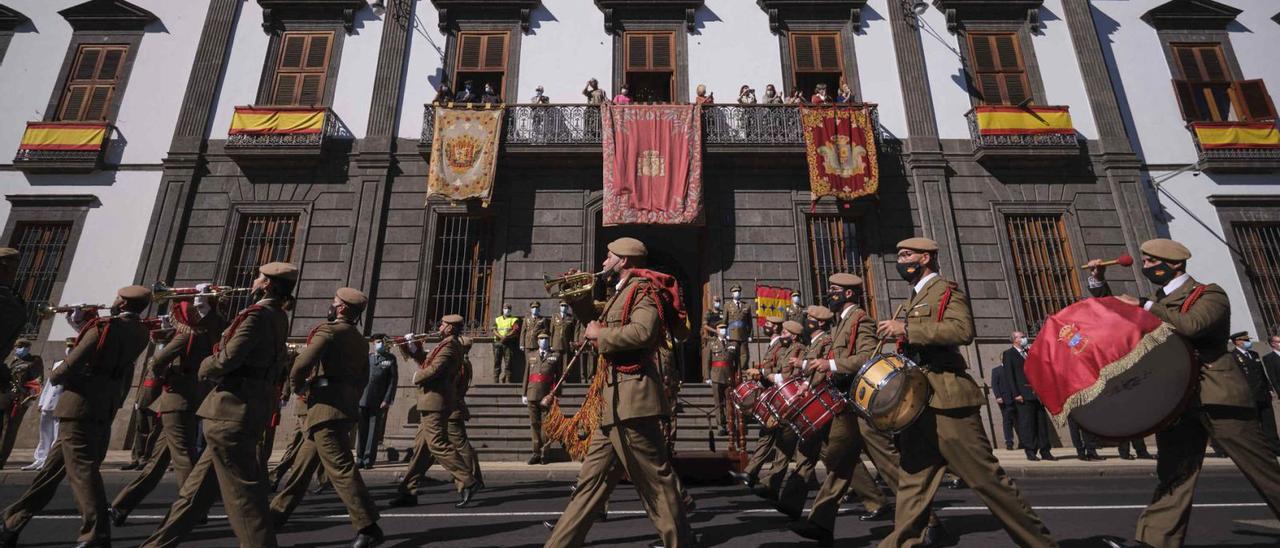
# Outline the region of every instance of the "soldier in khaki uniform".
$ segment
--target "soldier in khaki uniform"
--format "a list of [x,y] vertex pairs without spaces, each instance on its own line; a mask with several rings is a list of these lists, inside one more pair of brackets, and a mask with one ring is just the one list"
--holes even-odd
[[195,461],[194,439],[196,434],[197,381],[196,376],[200,363],[213,353],[213,345],[226,327],[226,322],[219,313],[215,302],[202,300],[197,302],[181,301],[170,310],[175,328],[173,336],[153,358],[144,387],[155,392],[153,407],[159,415],[161,436],[146,466],[136,478],[118,493],[109,509],[113,526],[123,526],[127,517],[159,483],[172,462],[179,485],[183,484]]
[[603,402],[600,419],[581,467],[574,493],[546,543],[548,547],[581,546],[617,483],[626,472],[641,496],[650,519],[660,533],[662,546],[670,548],[692,545],[695,541],[687,518],[679,484],[663,437],[662,418],[670,414],[671,402],[665,397],[661,363],[654,363],[666,335],[658,307],[662,305],[648,286],[649,279],[632,274],[634,269],[643,267],[647,254],[644,243],[632,238],[622,238],[609,243],[602,269],[618,276],[617,292],[601,305],[590,301],[574,303],[575,316],[588,322],[583,336],[595,342],[608,367],[599,374],[608,375],[602,394]]
[[138,314],[150,305],[151,292],[142,286],[129,286],[119,290],[109,318],[92,318],[83,325],[74,348],[60,367],[51,373],[50,382],[64,389],[54,412],[59,421],[58,440],[52,448],[48,461],[26,493],[5,511],[5,523],[0,532],[0,546],[16,546],[17,535],[30,519],[50,501],[63,475],[68,479],[82,521],[78,538],[81,546],[110,546],[110,526],[108,522],[107,503],[100,470],[110,437],[111,420],[119,407],[118,388],[128,385],[134,362],[148,344],[148,332]]
[[[575,341],[579,331],[576,318],[572,315],[571,308],[566,301],[560,300],[558,308],[558,313],[550,319],[550,349],[559,356],[559,361],[562,365],[567,364],[572,360],[575,349]],[[581,380],[580,374],[570,374],[576,376]]]
[[541,309],[540,301],[530,301],[530,308],[529,315],[523,318],[521,324],[521,349],[524,355],[539,349],[538,344],[538,335],[541,333],[551,333],[551,318],[540,315]]
[[880,543],[881,547],[920,545],[929,520],[930,504],[948,469],[965,482],[979,496],[1017,544],[1024,546],[1050,547],[1056,545],[1042,521],[1022,497],[995,457],[980,418],[979,410],[987,398],[969,375],[959,347],[973,343],[975,329],[967,297],[956,286],[938,275],[938,243],[926,238],[911,238],[898,243],[897,268],[899,273],[913,288],[913,295],[906,305],[906,320],[883,320],[877,324],[877,336],[905,340],[904,349],[924,370],[933,392],[928,407],[917,421],[899,435],[902,469],[898,484],[894,531]]
[[[785,449],[790,452],[797,468],[787,479],[774,505],[775,509],[794,520],[800,519],[808,495],[809,486],[815,478],[820,449],[824,441],[824,436],[818,435],[802,443],[793,432],[784,439]],[[811,359],[825,358],[831,353],[832,341],[829,326],[835,315],[825,306],[812,305],[806,308],[806,330],[809,341],[804,356],[793,357],[788,360],[788,365],[794,369],[793,378],[802,376],[811,377],[804,369],[804,361]],[[824,376],[819,375],[819,381]]]
[[737,370],[739,343],[727,340],[727,323],[721,322],[716,326],[717,337],[709,339],[706,344],[707,348],[703,362],[702,373],[706,383],[712,386],[715,409],[715,415],[719,428],[719,435],[727,435],[726,421],[730,411],[725,407],[732,404],[727,392],[732,389]]
[[754,322],[754,309],[751,303],[742,299],[742,287],[738,284],[734,284],[730,289],[730,298],[724,302],[724,320],[728,327],[734,327],[736,322],[741,322],[745,325],[745,329],[740,336],[730,331],[729,339],[738,344],[737,360],[736,361],[738,370],[743,371],[750,367],[750,351],[748,345],[751,339]]
[[785,314],[784,319],[788,321],[794,321],[803,325],[805,317],[805,308],[801,301],[801,294],[797,291],[793,290],[790,294],[790,303],[785,310]]
[[17,250],[9,247],[0,247],[0,360],[11,352],[15,343],[27,322],[28,314],[26,304],[14,287],[19,261],[19,254]]
[[[471,474],[481,488],[485,486],[477,452],[469,439],[465,423],[471,418],[465,399],[474,378],[474,370],[469,356],[474,342],[470,337],[462,336],[459,339],[462,355],[462,368],[456,384],[457,404],[449,416],[447,422],[447,432],[450,443],[454,445],[466,466],[471,470]],[[460,484],[456,486],[459,490],[465,486]]]
[[0,422],[0,469],[3,469],[10,454],[28,407],[36,400],[39,388],[43,385],[44,369],[42,356],[31,354],[31,343],[24,339],[19,339],[14,346],[14,358],[8,365],[0,364]]
[[[1232,358],[1233,345],[1228,340],[1230,329],[1230,304],[1224,291],[1217,284],[1202,284],[1185,272],[1191,253],[1181,243],[1166,239],[1155,239],[1142,243],[1143,275],[1158,288],[1153,299],[1138,299],[1128,295],[1119,296],[1122,301],[1144,308],[1172,326],[1192,347],[1200,365],[1200,381],[1197,394],[1178,420],[1157,435],[1158,484],[1152,501],[1139,518],[1135,535],[1139,546],[1174,547],[1183,545],[1191,515],[1193,494],[1205,454],[1206,441],[1216,441],[1260,494],[1273,513],[1280,518],[1280,467],[1266,443],[1253,405],[1247,380]],[[1099,260],[1088,263],[1092,270],[1089,289],[1095,297],[1112,295]],[[1130,545],[1117,539],[1105,539],[1113,546]]]
[[[795,453],[796,436],[788,425],[777,423],[763,425],[773,434],[773,442],[776,448],[772,456],[769,469],[758,480],[758,484],[751,488],[754,495],[770,501],[778,499]],[[791,358],[802,358],[807,352],[807,347],[800,339],[804,332],[804,326],[798,322],[787,320],[782,323],[779,341],[780,351],[774,360],[768,364],[768,369],[749,370],[747,376],[758,380],[766,387],[781,383],[798,375],[802,371],[797,367],[791,365]]]
[[[777,453],[775,429],[760,424],[760,432],[751,456],[742,472],[730,472],[734,477],[745,484],[750,489],[757,483],[760,472],[766,462],[771,462]],[[768,316],[763,328],[766,336],[770,337],[770,341],[760,362],[744,373],[744,378],[756,379],[763,374],[771,373],[777,366],[777,359],[785,348],[781,343],[783,318],[779,316]]]
[[413,451],[413,456],[403,479],[398,486],[398,497],[392,501],[392,506],[412,506],[417,504],[417,489],[428,468],[437,461],[452,475],[460,490],[460,499],[456,506],[460,508],[465,507],[481,487],[480,483],[472,474],[472,470],[460,455],[457,447],[448,439],[447,418],[457,407],[457,379],[463,364],[461,344],[458,333],[464,322],[462,316],[451,314],[443,317],[440,326],[441,340],[428,355],[415,345],[405,345],[406,356],[418,363],[419,367],[413,376],[412,383],[420,388],[417,405],[421,417]]
[[298,269],[290,263],[274,262],[261,266],[252,286],[256,303],[242,310],[223,334],[214,354],[202,362],[198,376],[215,382],[214,390],[204,399],[196,414],[203,418],[206,447],[183,484],[163,523],[141,546],[148,547],[175,547],[207,514],[210,507],[220,493],[230,526],[242,545],[271,548],[276,546],[275,533],[269,515],[264,475],[258,462],[259,443],[279,399],[273,381],[287,358],[288,317],[284,308],[298,280]]
[[285,487],[271,502],[272,519],[277,528],[283,526],[304,496],[309,479],[316,468],[322,465],[337,494],[346,506],[357,535],[352,547],[367,548],[382,543],[385,537],[377,524],[378,512],[352,456],[351,433],[358,415],[357,406],[368,377],[368,344],[356,326],[367,304],[367,297],[359,290],[346,287],[338,289],[329,310],[329,320],[315,327],[291,368],[288,381],[294,393],[304,396],[308,409],[304,439]]
[[540,333],[537,337],[539,349],[526,355],[527,370],[522,388],[522,402],[528,407],[533,455],[528,460],[529,465],[544,463],[545,441],[542,428],[544,410],[541,404],[542,399],[549,394],[558,377],[561,364],[558,355],[550,350],[550,337],[545,333]]

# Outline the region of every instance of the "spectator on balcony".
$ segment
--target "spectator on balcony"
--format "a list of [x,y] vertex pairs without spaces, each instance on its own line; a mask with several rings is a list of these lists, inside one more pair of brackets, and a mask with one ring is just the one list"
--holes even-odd
[[810,103],[818,105],[823,104],[832,104],[832,99],[828,93],[826,83],[820,83],[815,86],[814,95],[810,98]]
[[531,98],[529,103],[537,105],[542,105],[549,104],[550,100],[548,96],[544,95],[544,87],[540,85],[535,88],[535,94]]
[[839,79],[839,87],[835,102],[841,104],[854,103],[855,99],[854,94],[843,76]]
[[485,83],[483,89],[482,96],[481,94],[480,102],[487,105],[498,104],[502,103],[501,97],[496,92],[490,83]]
[[432,100],[432,104],[445,104],[453,101],[454,95],[450,85],[446,82],[442,82],[438,88],[436,96]]
[[588,81],[582,93],[587,99],[588,104],[595,105],[604,104],[609,102],[607,94],[599,88],[598,81],[594,78],[588,79]]
[[473,82],[470,80],[466,80],[463,85],[463,89],[457,92],[455,100],[460,103],[476,103],[479,99],[479,98],[473,89]]
[[750,88],[750,86],[744,84],[740,88],[738,103],[744,105],[751,105],[758,103],[755,90]]
[[619,94],[613,98],[612,103],[622,105],[630,104],[633,103],[628,86],[623,85],[620,90]]
[[704,104],[714,104],[714,92],[708,93],[705,84],[699,84],[696,88],[695,104],[701,105]]
[[778,94],[774,85],[772,84],[767,84],[764,93],[764,104],[783,104],[783,98]]
[[802,89],[796,88],[792,92],[786,100],[786,104],[793,105],[800,105],[805,103],[804,93]]

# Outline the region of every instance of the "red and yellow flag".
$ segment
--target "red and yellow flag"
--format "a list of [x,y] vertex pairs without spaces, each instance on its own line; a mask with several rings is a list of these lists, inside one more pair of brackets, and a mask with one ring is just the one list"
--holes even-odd
[[987,105],[974,108],[980,135],[1069,134],[1075,132],[1067,106],[1001,106]]
[[1277,129],[1275,122],[1195,122],[1191,124],[1202,149],[1245,148],[1255,149],[1260,148],[1280,148],[1280,133]]
[[73,151],[93,151],[102,149],[108,133],[107,123],[77,122],[72,123],[60,122],[29,122],[20,144],[20,150]]
[[251,134],[311,134],[320,133],[323,129],[327,110],[320,107],[254,107],[243,106],[235,108],[229,135]]
[[758,325],[763,326],[768,316],[784,316],[786,309],[790,303],[791,290],[787,288],[757,285],[755,291],[755,299],[757,307],[756,316]]

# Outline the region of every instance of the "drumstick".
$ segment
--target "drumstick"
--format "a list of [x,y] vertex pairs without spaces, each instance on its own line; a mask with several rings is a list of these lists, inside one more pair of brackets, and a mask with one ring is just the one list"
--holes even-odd
[[[549,407],[549,398],[553,397],[557,390],[566,379],[568,374],[577,360],[582,354],[583,348],[589,343],[589,339],[584,338],[583,342],[576,348],[574,357],[565,366],[561,376],[543,400],[548,402],[543,407]],[[543,402],[538,403],[543,404]]]
[[[884,345],[888,338],[881,338],[875,349],[873,356],[881,354],[882,349]],[[897,320],[899,314],[906,309],[906,302],[898,307],[893,316],[890,320]]]

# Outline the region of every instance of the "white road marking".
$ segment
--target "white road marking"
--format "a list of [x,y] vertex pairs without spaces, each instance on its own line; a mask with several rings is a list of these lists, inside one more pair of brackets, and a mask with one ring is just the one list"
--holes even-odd
[[[559,517],[561,512],[526,512],[412,513],[380,513],[381,518],[506,518],[529,517]],[[1036,511],[1082,511],[1117,510],[1143,510],[1146,505],[1097,505],[1095,506],[1033,506]],[[1198,508],[1259,508],[1266,507],[1266,503],[1197,503],[1192,506]],[[776,513],[776,510],[760,508],[735,511],[708,511],[700,510],[701,513],[732,514]],[[942,512],[988,511],[986,506],[954,506],[938,508]],[[33,519],[56,520],[78,520],[82,517],[77,514],[34,515]],[[300,520],[350,520],[349,514],[332,514],[321,516],[301,516]],[[129,520],[162,520],[165,515],[155,514],[130,514]],[[608,515],[645,515],[645,510],[610,510]],[[226,519],[227,515],[209,514],[208,519]]]

